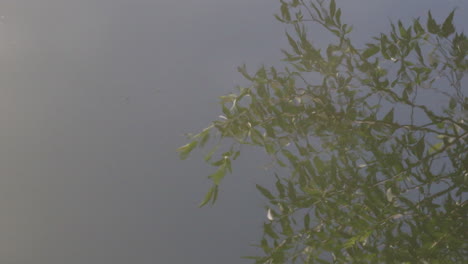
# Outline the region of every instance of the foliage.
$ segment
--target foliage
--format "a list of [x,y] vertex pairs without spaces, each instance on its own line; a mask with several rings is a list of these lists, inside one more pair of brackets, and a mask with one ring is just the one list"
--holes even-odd
[[[322,1],[281,0],[281,13],[275,17],[292,28],[286,35],[291,51],[283,50],[288,67],[280,71],[273,67],[262,67],[254,74],[249,74],[244,66],[238,70],[253,84],[249,87],[240,87],[238,92],[221,97],[222,116],[199,134],[192,137],[190,143],[178,149],[182,157],[186,157],[195,147],[203,147],[210,137],[218,137],[217,145],[204,159],[217,168],[211,177],[213,185],[201,205],[216,201],[219,185],[226,173],[231,171],[231,162],[239,156],[241,146],[255,146],[264,150],[277,168],[275,190],[269,190],[257,184],[257,188],[268,201],[268,220],[264,224],[264,234],[258,246],[264,251],[264,256],[250,257],[258,263],[461,263],[467,260],[467,203],[465,198],[468,184],[467,126],[468,106],[467,90],[462,81],[468,70],[468,40],[463,33],[457,33],[453,23],[454,11],[441,23],[437,22],[429,11],[425,24],[421,19],[414,19],[409,26],[400,21],[391,24],[391,31],[373,38],[364,48],[357,48],[350,39],[351,26],[341,21],[341,10],[334,1]],[[328,31],[336,39],[322,50],[311,42],[306,27],[306,23],[316,23]],[[219,160],[211,160],[215,153],[221,153]]]

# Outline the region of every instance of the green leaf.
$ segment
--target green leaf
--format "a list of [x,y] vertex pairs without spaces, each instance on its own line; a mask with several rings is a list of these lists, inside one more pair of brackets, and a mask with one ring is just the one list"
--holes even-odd
[[215,185],[215,186],[211,200],[211,202],[213,205],[216,201],[218,196],[218,189],[219,189],[217,185]]
[[256,187],[260,192],[260,193],[268,199],[271,200],[275,199],[275,198],[268,189],[265,188],[257,184],[256,183]]
[[219,185],[220,181],[224,178],[226,171],[226,167],[224,163],[223,165],[219,166],[219,167],[216,172],[208,176],[211,180],[212,179],[215,185]]
[[210,161],[213,155],[219,147],[219,145],[215,145],[210,151],[207,155],[205,155],[204,159],[206,162]]
[[268,253],[270,250],[270,248],[269,248],[267,240],[264,237],[261,241],[261,247],[265,253]]
[[288,160],[291,164],[296,164],[297,160],[297,157],[290,152],[289,150],[285,149],[284,149],[281,151],[283,154]]
[[[218,186],[217,185],[213,185],[206,194],[204,199],[199,205],[199,207],[202,207],[208,203],[213,198],[215,193],[217,193]],[[214,203],[214,200],[213,201]]]
[[274,231],[271,225],[271,223],[264,223],[264,233],[268,235],[269,236],[274,239],[278,239],[279,238],[277,234]]
[[448,37],[449,36],[455,32],[455,28],[453,24],[454,11],[452,11],[443,23],[442,28],[440,35],[444,37]]
[[197,146],[198,142],[195,140],[183,146],[178,148],[177,151],[178,152],[179,152],[180,159],[184,160],[185,159],[186,159],[192,150]]
[[265,142],[264,147],[267,153],[271,155],[274,155],[275,153],[275,149],[274,145],[270,142]]
[[419,159],[421,159],[424,153],[425,147],[425,140],[423,136],[416,144],[414,147],[414,152]]
[[322,19],[323,21],[323,17],[320,11],[315,4],[311,1],[310,0],[310,4],[314,10],[315,10],[321,21]]
[[383,119],[383,122],[388,123],[393,123],[394,117],[394,108],[392,108],[385,116]]
[[306,193],[313,197],[318,199],[318,198],[322,197],[323,193],[323,192],[318,189],[311,188],[309,187],[305,187],[303,188]]
[[232,174],[231,159],[229,158],[225,158],[225,162],[224,166],[227,172],[228,170],[230,174],[231,172]]
[[279,143],[281,147],[286,147],[290,145],[290,141],[289,137],[285,136],[286,137],[281,137],[278,139],[278,143]]
[[239,150],[235,152],[234,153],[232,157],[232,160],[236,160],[240,155],[240,151]]
[[456,99],[452,97],[451,97],[449,101],[449,109],[454,110],[457,104]]
[[[256,76],[259,77],[260,80],[262,81],[266,79],[267,79],[267,74],[266,70],[264,66],[263,66],[256,72]],[[258,79],[257,81],[259,81]]]
[[428,152],[430,154],[434,153],[441,150],[443,148],[444,144],[444,142],[442,141],[440,142],[439,142],[431,146]]
[[290,44],[294,51],[297,55],[301,55],[301,53],[297,44],[295,40],[286,32],[286,35],[288,39],[289,44]]
[[274,14],[274,17],[279,21],[283,23],[286,22],[285,20],[281,18],[278,14]]
[[317,156],[315,156],[313,160],[314,162],[314,164],[319,173],[323,173],[325,169],[325,166],[322,160]]
[[286,21],[290,21],[291,19],[288,6],[286,5],[288,4],[283,3],[281,6],[281,12],[282,18]]
[[346,249],[354,246],[358,240],[359,237],[353,237],[351,238],[347,241],[344,243],[343,247]]
[[250,81],[253,81],[254,80],[253,77],[251,77],[247,72],[246,67],[244,64],[243,66],[239,66],[237,69],[239,73],[241,73],[244,77],[245,78]]
[[338,25],[340,26],[341,24],[341,8],[338,8],[338,10],[336,12],[335,18]]
[[334,17],[336,10],[336,5],[335,0],[331,0],[330,3],[329,10],[330,8],[330,13],[331,17]]
[[344,244],[344,248],[346,249],[352,247],[357,243],[360,242],[362,243],[366,241],[371,234],[373,232],[369,231],[365,231],[365,232],[361,234],[351,238]]
[[230,95],[222,96],[218,97],[220,98],[222,103],[230,103],[236,100],[237,96],[238,95],[232,94],[228,94]]
[[255,129],[251,129],[250,132],[250,136],[251,140],[254,144],[261,145],[262,145],[264,141],[264,137],[263,136],[259,131]]
[[283,185],[278,177],[279,176],[275,176],[277,177],[277,180],[275,184],[277,191],[278,189],[279,196],[280,198],[284,198],[285,196],[285,189]]
[[288,217],[282,217],[281,216],[280,221],[282,232],[283,234],[287,236],[291,236],[293,233],[293,229],[291,227],[290,222]]
[[399,19],[398,24],[400,35],[402,38],[407,39],[408,37],[407,31],[406,30],[403,25],[401,21]]
[[419,62],[424,65],[424,57],[422,55],[421,49],[418,43],[415,43],[414,47],[417,53]]
[[376,45],[372,45],[374,44],[368,46],[370,47],[366,49],[362,54],[362,56],[366,59],[374,55],[378,52],[379,52],[380,48]]
[[427,26],[428,31],[433,34],[438,34],[440,30],[439,26],[433,18],[431,13],[432,12],[428,11],[428,15]]
[[198,145],[200,146],[198,147],[204,147],[207,142],[208,141],[210,137],[210,132],[209,134],[210,130],[208,129],[204,130],[201,134],[200,132],[200,140]]
[[292,182],[290,180],[288,183],[288,196],[290,200],[295,201],[297,197],[296,196],[296,191]]
[[304,218],[304,229],[308,230],[309,228],[310,230],[310,215],[308,214],[306,214]]
[[418,19],[415,19],[413,25],[414,32],[417,34],[421,34],[425,33],[425,32],[419,21],[419,17]]

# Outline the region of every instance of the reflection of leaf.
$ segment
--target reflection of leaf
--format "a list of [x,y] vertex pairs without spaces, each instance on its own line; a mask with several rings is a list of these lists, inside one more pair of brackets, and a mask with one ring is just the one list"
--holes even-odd
[[374,55],[378,52],[379,52],[380,48],[376,45],[372,45],[364,51],[362,55],[363,57],[367,59],[368,58]]
[[281,137],[280,139],[279,137],[279,142],[282,147],[286,147],[290,145],[290,141],[288,137]]
[[217,145],[213,147],[210,151],[204,158],[205,161],[207,162],[211,160],[212,156],[216,151],[219,147],[219,145]]
[[398,23],[400,35],[404,38],[408,38],[408,33],[404,27],[401,21],[399,19]]
[[388,123],[392,123],[394,118],[394,108],[392,108],[385,116],[383,119],[383,122]]
[[425,146],[425,141],[423,136],[416,144],[414,147],[414,152],[418,158],[422,158],[423,152],[424,154]]
[[286,20],[287,21],[289,21],[291,19],[290,15],[289,10],[286,4],[282,4],[281,7],[281,12],[282,18]]
[[288,39],[289,43],[293,49],[296,54],[300,55],[301,53],[297,44],[293,38],[287,33],[286,34],[286,35]]
[[288,196],[291,201],[295,201],[296,199],[296,191],[294,187],[292,182],[290,180],[288,183]]
[[423,64],[424,64],[424,57],[422,55],[421,49],[418,43],[416,43],[415,46],[414,46],[418,56],[418,60]]
[[340,24],[341,26],[341,10],[339,7],[338,10],[336,12],[336,20],[339,26]]
[[308,214],[306,214],[304,218],[304,227],[307,231],[310,227],[310,215]]
[[427,28],[429,32],[433,34],[437,34],[439,31],[439,27],[436,22],[433,18],[431,12],[429,11],[428,13]]
[[213,180],[213,182],[217,185],[219,185],[220,181],[224,178],[226,170],[224,165],[221,165],[216,172],[212,174],[209,176],[208,177]]
[[419,18],[415,20],[414,23],[414,30],[416,34],[424,33],[425,32],[423,28],[419,22]]
[[449,104],[449,109],[454,110],[457,104],[456,99],[452,97],[451,99],[450,97]]
[[317,156],[315,158],[314,156],[313,162],[314,160],[314,165],[315,165],[319,173],[321,173],[325,170],[325,166],[322,160]]
[[285,196],[285,189],[283,185],[277,176],[277,180],[275,184],[277,191],[278,189],[279,197],[282,198]]
[[199,147],[204,147],[207,141],[209,140],[210,136],[210,130],[205,129],[201,134],[200,132],[200,138]]
[[179,151],[180,158],[183,160],[187,158],[190,153],[197,145],[197,141],[193,141],[183,146],[178,148],[177,151],[178,153]]
[[368,237],[371,235],[371,231],[367,231],[362,234],[355,236],[351,238],[344,244],[344,248],[349,248],[353,246],[357,243],[359,242],[364,243],[366,242]]
[[454,33],[455,31],[455,29],[452,22],[453,21],[454,11],[452,11],[448,17],[447,17],[442,26],[442,30],[441,34],[443,37],[447,37]]
[[248,80],[253,81],[253,79],[247,72],[246,67],[244,64],[243,66],[239,66],[237,69],[239,73],[240,72],[244,77],[245,78]]
[[335,0],[331,0],[330,4],[329,8],[330,6],[330,13],[331,17],[334,17],[336,10],[336,5]]
[[262,145],[264,140],[264,138],[262,134],[257,130],[255,129],[251,129],[250,132],[250,137],[253,143],[260,145]]
[[256,187],[262,194],[262,195],[271,200],[275,199],[274,198],[274,197],[270,192],[270,191],[263,187],[257,184],[256,183]]
[[277,239],[279,238],[277,234],[276,234],[271,226],[271,224],[266,224],[265,222],[264,227],[264,232],[269,236],[272,238]]
[[431,154],[440,150],[444,145],[444,144],[441,140],[441,142],[435,144],[431,146],[429,150],[429,154]]
[[283,234],[287,236],[291,236],[293,233],[294,232],[291,227],[290,221],[288,217],[281,217],[279,220],[281,225],[282,231]]
[[303,188],[305,192],[313,197],[321,197],[323,193],[320,190],[312,188],[306,186],[306,187]]
[[[208,203],[214,196],[214,195],[217,191],[218,186],[217,185],[213,185],[206,194],[204,200],[200,203],[199,207],[202,207]],[[213,203],[215,200],[216,199],[213,199]]]

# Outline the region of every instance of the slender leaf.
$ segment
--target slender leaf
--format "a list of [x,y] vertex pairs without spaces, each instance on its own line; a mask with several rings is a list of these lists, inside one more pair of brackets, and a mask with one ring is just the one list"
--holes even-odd
[[455,28],[453,24],[454,11],[452,11],[446,19],[442,25],[441,32],[441,36],[446,37],[447,37],[455,33]]
[[179,151],[180,158],[183,160],[187,158],[192,150],[197,146],[198,142],[198,141],[195,140],[183,146],[178,148],[177,151],[178,153]]
[[257,184],[256,183],[256,187],[260,192],[260,193],[268,199],[270,200],[274,200],[275,198],[268,189],[265,188]]
[[428,11],[427,28],[430,33],[434,34],[438,34],[440,30],[439,26],[433,18],[431,13],[432,12]]

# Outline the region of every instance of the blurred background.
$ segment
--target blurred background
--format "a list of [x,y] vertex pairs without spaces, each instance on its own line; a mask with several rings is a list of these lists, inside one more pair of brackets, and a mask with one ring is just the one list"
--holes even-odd
[[[282,57],[280,49],[289,47],[284,35],[286,27],[272,17],[280,8],[279,0],[79,0],[0,0],[0,264],[62,264],[237,263],[251,263],[239,257],[256,253],[251,245],[260,239],[262,223],[266,218],[262,199],[255,189],[255,183],[268,183],[272,176],[262,168],[267,160],[257,153],[247,151],[234,165],[234,174],[226,178],[221,187],[218,203],[214,207],[196,208],[211,184],[206,177],[212,169],[203,163],[202,152],[195,152],[188,161],[180,161],[174,149],[186,143],[185,133],[199,131],[220,114],[217,97],[233,91],[236,85],[246,83],[235,69],[244,62],[251,71],[262,65],[277,65]],[[431,9],[436,20],[444,19],[454,7],[459,7],[454,18],[459,30],[468,25],[468,1],[404,0],[336,0],[342,9],[344,22],[355,26],[353,35],[358,43],[364,43],[377,34],[390,28],[390,21],[402,20],[408,22]],[[328,37],[311,30],[311,40],[326,43]]]

